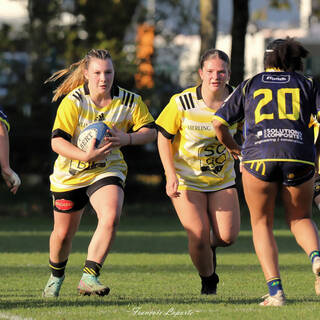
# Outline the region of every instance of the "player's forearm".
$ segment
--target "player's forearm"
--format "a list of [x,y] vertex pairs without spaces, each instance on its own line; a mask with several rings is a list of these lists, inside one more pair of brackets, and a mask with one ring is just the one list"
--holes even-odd
[[157,135],[156,129],[153,129],[144,127],[144,128],[139,129],[141,130],[129,134],[130,136],[129,144],[134,145],[142,145],[147,143],[152,142],[156,139],[156,135]]
[[58,154],[66,158],[73,160],[87,161],[86,157],[86,153],[74,145],[70,142],[61,137],[54,137],[56,138],[52,138],[51,142],[52,150]]
[[216,120],[214,120],[213,123],[214,128],[218,139],[221,143],[225,145],[228,150],[234,155],[240,155],[241,153],[241,148],[234,139],[230,133],[227,126]]
[[171,141],[163,136],[161,132],[158,135],[158,148],[160,157],[165,173],[166,177],[176,175],[174,164]]
[[0,123],[0,161],[1,169],[4,170],[10,168],[9,153],[9,139],[7,130],[5,125],[1,122]]

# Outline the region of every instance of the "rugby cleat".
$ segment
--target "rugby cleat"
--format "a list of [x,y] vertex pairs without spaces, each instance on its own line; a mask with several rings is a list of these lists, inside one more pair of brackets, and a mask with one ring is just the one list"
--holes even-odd
[[83,275],[79,283],[78,288],[77,288],[80,295],[88,296],[93,295],[104,296],[109,294],[110,290],[109,288],[105,286],[100,283],[98,277],[89,274],[83,273]]
[[59,296],[59,292],[61,288],[61,286],[63,282],[65,277],[64,275],[61,277],[56,277],[51,274],[51,275],[42,294],[42,297],[47,298],[54,298]]
[[215,273],[214,273],[209,277],[201,277],[202,286],[201,290],[201,294],[210,295],[215,295],[217,290],[217,285],[219,282],[219,278],[217,274]]
[[315,275],[316,278],[315,283],[315,291],[317,295],[320,295],[320,258],[318,257],[316,257],[312,265],[312,270]]
[[278,290],[276,294],[277,295],[270,296],[270,294],[267,294],[261,298],[265,300],[258,305],[263,306],[281,306],[285,305],[286,301],[286,299],[283,290]]

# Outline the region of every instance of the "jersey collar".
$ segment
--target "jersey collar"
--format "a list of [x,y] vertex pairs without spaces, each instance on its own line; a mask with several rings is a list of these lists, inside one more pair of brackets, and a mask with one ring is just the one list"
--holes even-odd
[[[113,98],[115,96],[119,96],[119,87],[117,85],[113,84],[111,90],[111,98]],[[83,86],[85,95],[89,95],[90,93],[89,89],[88,84],[86,81]]]
[[[201,92],[201,86],[203,85],[199,85],[196,89],[196,93],[198,101],[199,100],[203,100],[203,98]],[[230,95],[233,91],[233,87],[231,85],[227,84],[226,85],[227,89],[228,89]]]
[[278,68],[266,68],[266,70],[264,71],[269,72],[282,72],[284,71]]

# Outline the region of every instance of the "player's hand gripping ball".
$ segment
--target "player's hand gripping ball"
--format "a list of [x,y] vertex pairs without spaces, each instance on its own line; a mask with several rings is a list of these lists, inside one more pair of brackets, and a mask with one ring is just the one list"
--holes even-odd
[[112,136],[107,132],[110,128],[103,122],[95,122],[91,124],[90,124],[84,129],[81,132],[78,138],[77,142],[77,146],[84,151],[87,151],[88,147],[90,143],[93,138],[97,138],[96,139],[95,147],[98,148],[103,146],[105,142],[104,137],[107,136]]

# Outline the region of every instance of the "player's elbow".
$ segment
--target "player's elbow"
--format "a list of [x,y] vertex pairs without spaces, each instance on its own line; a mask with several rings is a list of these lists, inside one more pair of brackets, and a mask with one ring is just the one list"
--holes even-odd
[[213,120],[213,126],[215,130],[219,130],[220,132],[221,128],[225,125],[220,122],[221,121],[216,120]]
[[152,137],[152,141],[155,141],[157,138],[158,133],[157,129],[153,129]]
[[145,141],[143,142],[147,143],[154,142],[156,140],[157,136],[157,130],[154,128],[150,128],[146,133],[145,137]]
[[53,137],[51,140],[51,147],[54,152],[58,153],[59,143],[59,138],[57,137]]

